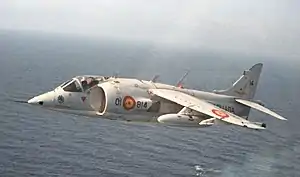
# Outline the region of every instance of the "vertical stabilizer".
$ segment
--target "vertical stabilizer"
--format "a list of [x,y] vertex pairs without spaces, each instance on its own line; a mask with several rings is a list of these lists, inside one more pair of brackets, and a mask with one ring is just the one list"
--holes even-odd
[[250,100],[254,97],[259,79],[263,66],[263,64],[262,63],[258,63],[248,70],[244,71],[243,75],[229,88],[225,90],[220,90],[214,91],[214,93],[221,94],[238,97],[239,98]]

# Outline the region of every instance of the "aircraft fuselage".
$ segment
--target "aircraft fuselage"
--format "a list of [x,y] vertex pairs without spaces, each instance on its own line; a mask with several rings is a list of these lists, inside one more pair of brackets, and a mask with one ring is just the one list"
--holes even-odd
[[[149,81],[135,79],[117,78],[117,79],[99,84],[97,88],[93,89],[89,94],[88,98],[90,102],[91,107],[96,110],[98,115],[104,115],[108,113],[126,114],[137,115],[146,115],[150,117],[162,115],[162,114],[175,113],[179,112],[183,107],[175,103],[154,96],[149,93],[149,89],[161,88],[162,89],[170,89],[182,92],[193,96],[200,99],[205,100],[221,108],[238,115],[242,116],[247,115],[247,113],[244,106],[235,102],[234,97],[223,95],[195,90],[176,87],[170,85],[159,83],[153,83]],[[99,100],[103,100],[100,104]]]
[[72,84],[76,83],[78,86],[78,90],[66,89],[69,84],[63,84],[52,91],[46,93],[38,96],[28,101],[30,103],[34,103],[41,105],[50,109],[64,112],[92,116],[115,117],[115,115],[131,115],[129,116],[116,116],[122,119],[140,121],[149,121],[153,120],[153,117],[163,115],[161,114],[175,113],[179,112],[183,107],[182,106],[164,99],[154,96],[149,93],[149,89],[159,88],[164,89],[170,89],[182,92],[211,103],[221,108],[233,113],[241,116],[248,115],[247,108],[234,100],[235,97],[196,90],[177,87],[171,85],[142,80],[131,78],[109,78],[98,83],[98,85],[88,89],[84,89],[79,79],[75,78]]

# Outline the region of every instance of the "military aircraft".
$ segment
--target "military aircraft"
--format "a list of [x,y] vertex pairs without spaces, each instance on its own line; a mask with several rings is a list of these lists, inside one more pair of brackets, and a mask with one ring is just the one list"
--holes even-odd
[[262,101],[253,100],[256,90],[263,64],[259,63],[248,70],[245,70],[238,80],[229,88],[225,90],[215,90],[212,92],[206,92],[182,87],[182,80],[175,86],[156,82],[158,75],[149,81],[132,78],[106,77],[102,76],[78,76],[62,84],[53,90],[30,99],[28,103],[33,104],[60,111],[93,116],[100,116],[104,118],[109,118],[120,119],[130,121],[153,121],[169,125],[182,126],[186,126],[207,127],[222,122],[226,124],[231,124],[253,129],[265,129],[267,124],[256,122],[252,122],[248,120],[249,113],[251,108],[270,115],[281,120],[288,120],[263,106]]

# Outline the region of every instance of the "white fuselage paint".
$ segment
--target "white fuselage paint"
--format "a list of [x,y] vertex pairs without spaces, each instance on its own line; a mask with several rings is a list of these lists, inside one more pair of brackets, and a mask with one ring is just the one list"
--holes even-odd
[[[205,100],[222,108],[241,116],[248,116],[243,114],[245,109],[249,109],[241,104],[236,103],[234,97],[201,91],[197,90],[181,88],[165,84],[159,83],[154,83],[147,81],[135,79],[118,78],[116,79],[98,85],[98,86],[108,90],[109,94],[106,94],[107,100],[107,106],[111,106],[111,108],[107,107],[104,111],[104,115],[111,112],[121,114],[130,114],[127,119],[130,119],[132,115],[136,115],[145,121],[152,120],[152,117],[170,113],[178,113],[183,107],[169,101],[158,98],[152,96],[148,92],[149,89],[159,88],[164,89],[170,89],[182,92],[196,97],[200,99]],[[133,109],[127,110],[125,109],[123,104],[116,105],[116,99],[121,99],[121,103],[126,96],[130,96],[134,98],[136,102],[140,101],[140,105],[136,104]],[[152,105],[148,103],[144,106],[145,102],[139,100],[145,100],[160,101],[160,108],[156,111],[151,112],[147,111]],[[132,119],[136,120],[136,118],[132,118]]]
[[[242,116],[247,116],[247,111],[245,112],[248,108],[236,102],[234,97],[191,89],[181,88],[170,85],[159,83],[154,83],[150,81],[140,80],[132,78],[111,78],[99,83],[94,89],[104,88],[106,106],[101,108],[103,112],[99,112],[98,108],[102,104],[97,103],[97,98],[97,94],[93,94],[93,89],[81,92],[66,92],[60,86],[52,91],[33,98],[27,102],[32,103],[39,103],[39,101],[43,101],[45,107],[63,112],[71,113],[90,116],[96,116],[103,115],[105,118],[114,117],[118,119],[124,119],[130,121],[152,121],[154,118],[163,114],[174,113],[178,113],[183,107],[177,104],[154,96],[149,94],[148,90],[156,88],[171,89],[185,93],[219,106],[222,108],[232,112],[237,115]],[[124,108],[123,99],[127,96],[134,98],[135,102],[134,108],[128,109]],[[155,107],[156,102],[159,102],[159,106]],[[98,95],[102,100],[104,95]],[[63,102],[62,100],[57,98],[63,97]],[[121,99],[119,103],[117,99]],[[116,114],[121,116],[115,116]]]

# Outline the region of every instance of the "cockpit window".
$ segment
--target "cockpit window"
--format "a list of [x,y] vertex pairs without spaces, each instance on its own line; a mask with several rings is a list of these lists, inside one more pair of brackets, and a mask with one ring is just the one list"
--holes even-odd
[[63,88],[64,91],[71,92],[82,92],[82,90],[79,84],[79,82],[78,84],[75,80],[73,81]]
[[63,87],[73,81],[74,80],[69,80],[67,81],[66,81],[59,85],[59,87]]
[[82,78],[81,82],[82,86],[83,89],[86,90],[87,90],[96,85],[100,82],[99,81],[92,77],[87,77],[89,78]]

